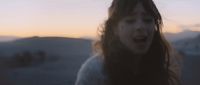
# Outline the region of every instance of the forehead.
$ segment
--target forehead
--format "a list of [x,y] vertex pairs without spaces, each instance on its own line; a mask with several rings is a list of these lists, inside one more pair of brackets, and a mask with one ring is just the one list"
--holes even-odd
[[144,16],[149,15],[150,15],[145,9],[143,5],[141,3],[137,3],[135,7],[133,9],[128,15],[132,15],[130,16],[137,15],[146,15]]

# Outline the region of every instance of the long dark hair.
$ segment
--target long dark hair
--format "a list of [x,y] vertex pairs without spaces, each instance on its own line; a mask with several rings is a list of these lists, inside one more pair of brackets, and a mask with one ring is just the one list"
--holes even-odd
[[[163,38],[162,29],[162,25],[163,25],[161,16],[153,1],[151,0],[113,0],[108,12],[108,19],[106,20],[101,32],[100,42],[98,44],[100,47],[102,51],[103,57],[105,61],[104,66],[105,71],[108,76],[109,81],[109,85],[169,85],[170,76],[169,69],[169,55],[170,47],[168,43],[164,37]],[[114,35],[114,30],[120,19],[128,15],[133,10],[137,3],[141,3],[144,7],[147,12],[154,17],[155,23],[155,30],[156,30],[154,35],[153,40],[148,52],[145,54],[141,61],[139,68],[140,73],[137,75],[134,74],[135,69],[136,70],[133,66],[134,62],[134,56],[131,51],[126,48],[120,41],[118,37]]]

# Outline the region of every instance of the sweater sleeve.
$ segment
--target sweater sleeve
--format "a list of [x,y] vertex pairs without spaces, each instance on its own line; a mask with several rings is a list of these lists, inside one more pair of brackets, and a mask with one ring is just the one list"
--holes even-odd
[[102,64],[103,64],[98,57],[94,56],[96,57],[90,57],[81,67],[77,75],[77,79],[75,83],[75,85],[105,85],[105,78],[102,71]]
[[180,85],[181,81],[181,72],[182,66],[183,60],[182,62],[182,57],[179,53],[174,50],[173,50],[171,54],[170,55],[170,61],[169,70],[171,75],[170,80],[170,85]]

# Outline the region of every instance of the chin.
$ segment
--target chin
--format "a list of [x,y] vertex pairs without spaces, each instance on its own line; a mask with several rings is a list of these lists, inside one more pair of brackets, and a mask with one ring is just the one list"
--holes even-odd
[[134,54],[139,55],[145,55],[146,54],[148,50],[146,49],[134,49],[133,52]]
[[145,55],[147,53],[143,51],[138,51],[140,52],[135,52],[136,55]]

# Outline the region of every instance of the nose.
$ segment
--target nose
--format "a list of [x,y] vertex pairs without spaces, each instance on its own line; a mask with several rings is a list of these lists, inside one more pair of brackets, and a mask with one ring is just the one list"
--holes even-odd
[[136,31],[144,31],[144,22],[140,19],[138,19],[135,24],[135,28],[134,26],[135,30]]

